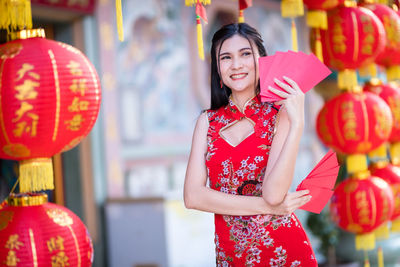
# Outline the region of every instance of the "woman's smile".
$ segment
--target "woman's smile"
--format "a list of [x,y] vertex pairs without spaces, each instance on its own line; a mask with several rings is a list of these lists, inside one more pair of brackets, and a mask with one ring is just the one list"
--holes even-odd
[[232,80],[236,81],[237,80],[241,80],[245,78],[246,76],[247,78],[247,73],[240,73],[238,74],[233,74],[230,76]]

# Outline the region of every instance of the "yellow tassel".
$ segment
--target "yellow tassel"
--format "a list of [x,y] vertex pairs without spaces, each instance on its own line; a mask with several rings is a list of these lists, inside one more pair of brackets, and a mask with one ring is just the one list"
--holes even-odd
[[204,60],[204,52],[203,41],[202,26],[199,15],[198,17],[197,15],[196,23],[197,21],[197,36],[198,50],[199,58],[202,60]]
[[375,237],[374,233],[366,233],[368,234],[356,235],[355,241],[356,243],[356,250],[373,250],[375,247]]
[[365,260],[364,265],[364,267],[370,267],[370,265],[369,260]]
[[366,77],[370,76],[372,78],[376,78],[377,76],[377,69],[376,64],[373,64],[373,63],[359,69],[359,73],[361,77]]
[[368,153],[369,158],[375,160],[373,161],[380,160],[386,160],[387,158],[387,144],[386,142],[377,148],[373,150]]
[[292,19],[291,31],[292,39],[292,50],[296,52],[298,51],[298,45],[297,36],[297,32],[296,25],[294,19]]
[[393,165],[400,165],[400,142],[396,142],[391,144],[389,149],[391,161]]
[[303,1],[301,0],[282,0],[281,5],[281,13],[282,17],[292,17],[303,16],[304,14],[304,8]]
[[380,226],[376,229],[374,231],[376,238],[381,240],[386,239],[388,239],[390,234],[389,232],[389,228],[388,223],[384,223],[384,224]]
[[117,23],[118,37],[121,42],[124,40],[123,22],[122,11],[122,7],[121,0],[116,0],[115,5],[116,3],[116,17]]
[[244,23],[245,22],[244,17],[243,10],[240,10],[239,13],[238,23]]
[[390,82],[390,81],[399,80],[400,78],[400,66],[396,65],[395,66],[391,66],[386,69],[387,80]]
[[339,71],[338,76],[338,86],[340,89],[351,90],[358,85],[357,80],[357,75],[355,70],[354,70],[347,69],[343,71]]
[[328,27],[328,25],[327,12],[322,10],[313,10],[307,12],[306,21],[308,26],[312,28],[324,29],[325,31]]
[[32,21],[31,8],[31,4],[30,0],[25,0],[26,4],[25,2],[25,8],[26,24],[26,28],[28,29],[32,29]]
[[19,162],[19,168],[20,192],[29,192],[45,190],[50,190],[54,189],[54,181],[52,159],[50,158],[34,158],[36,159],[23,160]]
[[320,29],[318,27],[316,30],[316,34],[315,47],[316,55],[321,62],[325,62],[323,60],[322,41],[321,43]]
[[366,155],[362,154],[351,154],[353,155],[348,155],[346,158],[346,162],[347,172],[351,174],[362,172],[367,170],[368,169],[367,164],[367,159]]
[[392,221],[391,228],[391,232],[398,233],[400,233],[400,218],[395,219],[397,220]]
[[[185,0],[185,6],[192,6],[196,4],[197,2],[197,0]],[[198,1],[204,5],[208,5],[211,4],[211,0],[200,0]]]
[[4,29],[10,32],[17,31],[25,29],[32,29],[32,18],[31,13],[30,0],[0,0],[0,29]]
[[384,267],[384,258],[383,251],[381,247],[379,247],[378,250],[377,254],[378,262],[378,267]]

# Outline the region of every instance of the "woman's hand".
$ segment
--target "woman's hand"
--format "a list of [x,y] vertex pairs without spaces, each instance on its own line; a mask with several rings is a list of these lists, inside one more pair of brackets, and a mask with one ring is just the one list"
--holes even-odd
[[302,127],[304,124],[304,94],[295,81],[287,77],[283,76],[283,78],[287,83],[287,84],[275,78],[274,80],[276,85],[283,89],[283,91],[269,86],[269,90],[275,94],[283,98],[282,100],[275,102],[275,104],[283,106],[288,114],[288,118],[290,122],[291,126],[298,126]]
[[305,204],[311,200],[311,196],[307,194],[309,194],[309,190],[302,190],[294,192],[289,192],[285,197],[282,203],[276,206],[272,207],[273,211],[274,211],[273,214],[278,215],[287,215],[292,213],[297,209]]

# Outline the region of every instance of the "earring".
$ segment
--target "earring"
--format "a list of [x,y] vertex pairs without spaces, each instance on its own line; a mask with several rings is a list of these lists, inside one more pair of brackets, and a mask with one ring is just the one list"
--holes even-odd
[[220,81],[220,85],[221,89],[223,88],[223,84],[221,79]]

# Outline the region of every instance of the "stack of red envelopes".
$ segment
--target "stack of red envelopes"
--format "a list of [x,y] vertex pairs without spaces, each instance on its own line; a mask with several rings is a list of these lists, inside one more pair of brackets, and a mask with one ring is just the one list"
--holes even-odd
[[287,52],[276,52],[273,56],[259,57],[260,90],[261,89],[260,95],[263,102],[273,102],[282,100],[282,98],[269,91],[268,86],[270,86],[285,91],[275,84],[274,77],[284,82],[282,77],[285,76],[295,81],[301,90],[305,93],[316,85],[330,74],[332,72],[313,54],[306,54],[302,52],[297,52],[289,51]]
[[315,213],[320,213],[331,197],[333,193],[333,189],[337,178],[339,169],[340,167],[337,160],[336,153],[330,150],[328,152],[319,162],[304,180],[297,186],[297,191],[306,189],[310,191],[310,195],[312,196],[311,200],[300,208],[301,209]]

